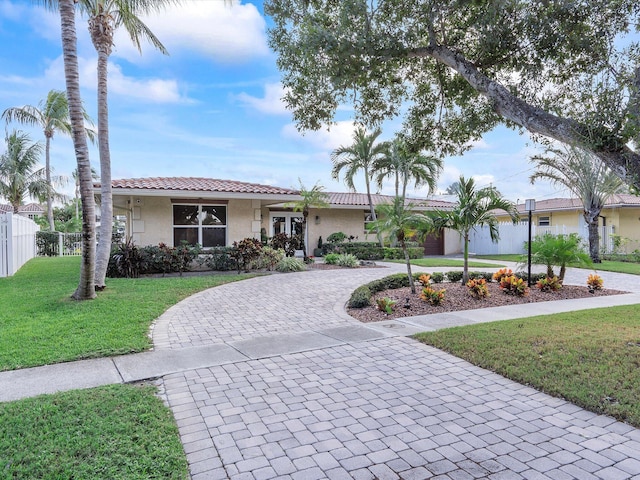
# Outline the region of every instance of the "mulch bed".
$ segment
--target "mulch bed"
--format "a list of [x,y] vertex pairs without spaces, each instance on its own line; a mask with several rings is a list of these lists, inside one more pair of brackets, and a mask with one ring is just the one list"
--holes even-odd
[[[504,293],[496,282],[487,283],[490,294],[488,298],[476,299],[471,296],[467,287],[459,283],[444,283],[431,285],[436,290],[445,289],[445,300],[438,306],[433,306],[419,297],[423,285],[416,281],[416,294],[412,294],[409,287],[383,291],[375,294],[372,301],[372,306],[359,309],[347,308],[349,314],[362,322],[373,322],[405,317],[457,311],[520,304],[559,300],[623,294],[627,292],[605,289],[590,293],[586,286],[565,285],[557,292],[542,292],[534,286],[531,287],[527,296],[520,297]],[[376,309],[375,299],[386,297],[397,301],[392,313],[388,314]],[[409,308],[403,308],[408,301]],[[536,313],[533,309],[532,315]]]

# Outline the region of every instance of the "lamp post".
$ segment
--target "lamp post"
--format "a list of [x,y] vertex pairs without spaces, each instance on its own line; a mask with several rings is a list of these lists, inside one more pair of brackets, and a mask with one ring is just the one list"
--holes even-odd
[[528,285],[530,288],[532,284],[531,277],[531,257],[532,227],[532,213],[535,209],[535,199],[526,199],[525,202],[525,209],[528,213]]

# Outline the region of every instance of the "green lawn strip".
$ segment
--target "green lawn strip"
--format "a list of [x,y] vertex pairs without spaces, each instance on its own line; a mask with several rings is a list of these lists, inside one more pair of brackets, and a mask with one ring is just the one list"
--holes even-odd
[[598,309],[459,327],[416,335],[418,340],[451,353],[481,367],[491,370],[520,383],[529,385],[548,394],[563,398],[590,411],[609,415],[640,428],[640,312],[639,305]]
[[129,385],[116,385],[86,390],[79,390],[0,404],[0,478],[67,479],[147,479],[152,478],[175,479],[188,479],[188,468],[176,426],[171,413],[154,394],[155,388]]
[[[594,264],[590,267],[585,268],[583,267],[572,265],[571,266],[575,268],[583,268],[587,270],[604,271],[640,275],[640,263],[634,262],[613,261],[609,260],[603,260],[602,263]],[[523,257],[517,254],[507,254],[503,255],[483,255],[476,258],[500,261],[519,262],[521,261]]]
[[640,275],[640,263],[630,262],[614,261],[604,260],[599,264],[594,264],[591,269],[598,271],[605,271],[638,275]]
[[[463,267],[463,260],[444,258],[436,258],[428,257],[430,258],[412,259],[410,264],[422,267]],[[469,267],[474,268],[494,268],[498,269],[504,266],[504,265],[483,262],[469,261]],[[391,260],[395,263],[405,263],[405,260]]]
[[60,258],[37,258],[30,261],[13,277],[0,279],[0,371],[74,360],[144,351],[150,347],[148,329],[153,320],[177,302],[198,291],[232,281],[251,277],[247,275],[213,275],[182,277],[125,279],[107,279],[107,288],[92,301],[77,302],[69,299],[78,284],[80,259],[76,257]]

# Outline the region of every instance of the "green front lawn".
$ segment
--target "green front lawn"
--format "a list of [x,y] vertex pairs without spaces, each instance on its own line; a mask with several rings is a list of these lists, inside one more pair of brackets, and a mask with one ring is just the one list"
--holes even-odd
[[[463,267],[463,260],[446,258],[428,257],[430,258],[412,259],[410,264],[422,267]],[[469,268],[494,268],[498,269],[505,266],[493,263],[481,262],[469,260]],[[399,263],[407,263],[403,260],[391,260],[392,262]]]
[[568,401],[594,412],[609,415],[640,428],[640,305],[632,305],[591,310],[474,325],[420,334],[416,336],[420,341],[449,352],[474,364]]
[[124,279],[107,279],[107,288],[94,300],[78,302],[69,299],[79,282],[80,257],[58,258],[35,258],[22,267],[15,276],[0,279],[0,371],[81,359],[144,351],[150,347],[148,329],[153,320],[177,302],[196,292],[228,282],[248,278],[250,275],[213,275],[182,277]]
[[189,478],[187,464],[176,426],[171,413],[154,394],[155,388],[126,385],[119,385],[93,389],[68,392],[0,404],[0,478],[13,479],[103,479],[107,480],[162,479],[185,480]]
[[[589,270],[604,271],[640,275],[640,263],[634,262],[628,262],[604,260],[599,264],[593,264],[593,266],[585,269]],[[499,261],[510,262],[520,262],[523,256],[516,254],[507,254],[503,255],[482,255],[475,258]],[[576,268],[580,268],[582,267],[574,266]]]

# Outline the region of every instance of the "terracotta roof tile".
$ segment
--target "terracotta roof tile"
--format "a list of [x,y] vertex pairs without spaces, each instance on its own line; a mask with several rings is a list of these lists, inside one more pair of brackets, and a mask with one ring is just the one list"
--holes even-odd
[[[167,190],[168,191],[202,191],[233,193],[262,194],[293,195],[299,194],[296,190],[245,182],[207,178],[195,177],[149,177],[145,178],[119,179],[111,181],[113,189]],[[96,183],[96,188],[100,185]]]
[[[344,206],[361,206],[365,208],[369,206],[368,196],[364,193],[360,193],[352,192],[348,193],[340,192],[326,192],[331,205]],[[407,198],[405,201],[406,204],[412,204],[430,209],[438,208],[443,209],[451,208],[453,204],[447,201],[426,199],[413,199]],[[375,206],[383,204],[391,204],[394,198],[393,196],[377,194],[372,194],[372,201]]]
[[[583,210],[582,202],[576,198],[553,198],[555,199],[536,200],[535,209],[538,212],[564,210]],[[631,207],[640,206],[640,197],[629,194],[618,194],[610,197],[605,204],[608,207]],[[525,207],[524,203],[517,205],[519,214],[526,213]]]
[[[34,203],[30,203],[25,205],[21,205],[19,208],[19,213],[35,213],[42,214],[45,210],[41,205]],[[0,204],[0,213],[13,212],[13,206],[9,204]]]

